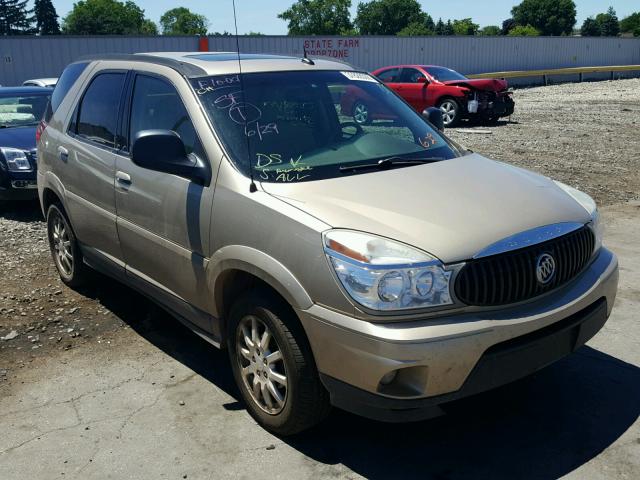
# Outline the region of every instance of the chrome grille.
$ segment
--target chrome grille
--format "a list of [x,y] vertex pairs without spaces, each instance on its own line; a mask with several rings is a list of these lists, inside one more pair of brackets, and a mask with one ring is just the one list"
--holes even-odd
[[[455,283],[455,293],[458,299],[467,305],[486,306],[494,306],[520,302],[537,296],[554,289],[568,282],[584,269],[592,255],[595,244],[595,238],[590,228],[585,226],[577,230],[552,240],[528,247],[488,257],[471,260],[460,270]],[[555,272],[553,277],[546,285],[539,282],[536,275],[536,263],[539,256],[545,253],[551,254],[555,261]]]

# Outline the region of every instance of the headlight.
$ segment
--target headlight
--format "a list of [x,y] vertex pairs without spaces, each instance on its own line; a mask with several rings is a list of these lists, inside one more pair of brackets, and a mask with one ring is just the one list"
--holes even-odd
[[31,171],[32,169],[31,165],[24,151],[19,149],[4,147],[0,147],[0,151],[4,157],[8,170],[15,172],[20,172]]
[[593,232],[595,237],[595,246],[594,251],[597,251],[601,247],[604,230],[603,226],[600,220],[600,215],[595,202],[589,195],[579,190],[569,186],[561,182],[554,181],[556,185],[562,189],[584,208],[588,212],[591,217],[591,221],[589,225]]
[[451,272],[445,270],[440,261],[426,253],[404,244],[369,234],[346,230],[331,230],[323,234],[324,249],[343,287],[354,300],[365,307],[375,310],[388,311],[431,307],[452,304],[449,285]]

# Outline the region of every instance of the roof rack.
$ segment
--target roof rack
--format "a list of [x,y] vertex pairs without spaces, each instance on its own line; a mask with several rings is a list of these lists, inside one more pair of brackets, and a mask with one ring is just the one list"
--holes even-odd
[[150,63],[169,67],[186,76],[200,76],[208,74],[205,70],[193,64],[166,57],[152,55],[138,54],[99,54],[95,55],[89,55],[80,57],[75,61],[91,61],[108,60],[140,62],[145,63]]

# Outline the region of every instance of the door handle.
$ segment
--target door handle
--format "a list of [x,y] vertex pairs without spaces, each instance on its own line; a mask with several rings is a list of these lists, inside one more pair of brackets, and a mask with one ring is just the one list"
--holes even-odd
[[131,179],[130,175],[124,172],[120,171],[116,171],[115,176],[116,180],[121,184],[126,185],[130,185],[131,183]]
[[68,157],[69,153],[67,149],[66,148],[62,146],[58,146],[58,151],[59,157],[61,161],[66,162],[68,161]]

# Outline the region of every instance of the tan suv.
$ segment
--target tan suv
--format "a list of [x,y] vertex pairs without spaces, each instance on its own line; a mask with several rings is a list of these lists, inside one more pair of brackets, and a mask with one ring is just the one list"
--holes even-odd
[[[365,416],[390,421],[418,420],[439,414],[442,403],[504,384],[535,371],[579,348],[604,325],[616,296],[618,273],[616,256],[602,246],[597,207],[588,195],[545,177],[470,152],[448,139],[434,126],[442,121],[437,110],[421,115],[373,77],[339,62],[264,55],[241,55],[220,53],[111,55],[72,64],[62,74],[40,129],[38,187],[54,261],[63,281],[73,288],[85,280],[88,267],[98,270],[146,294],[211,343],[228,350],[235,378],[250,413],[266,428],[281,435],[299,432],[323,419],[331,404]],[[384,118],[361,126],[339,107],[346,92],[374,98],[385,110]]]

